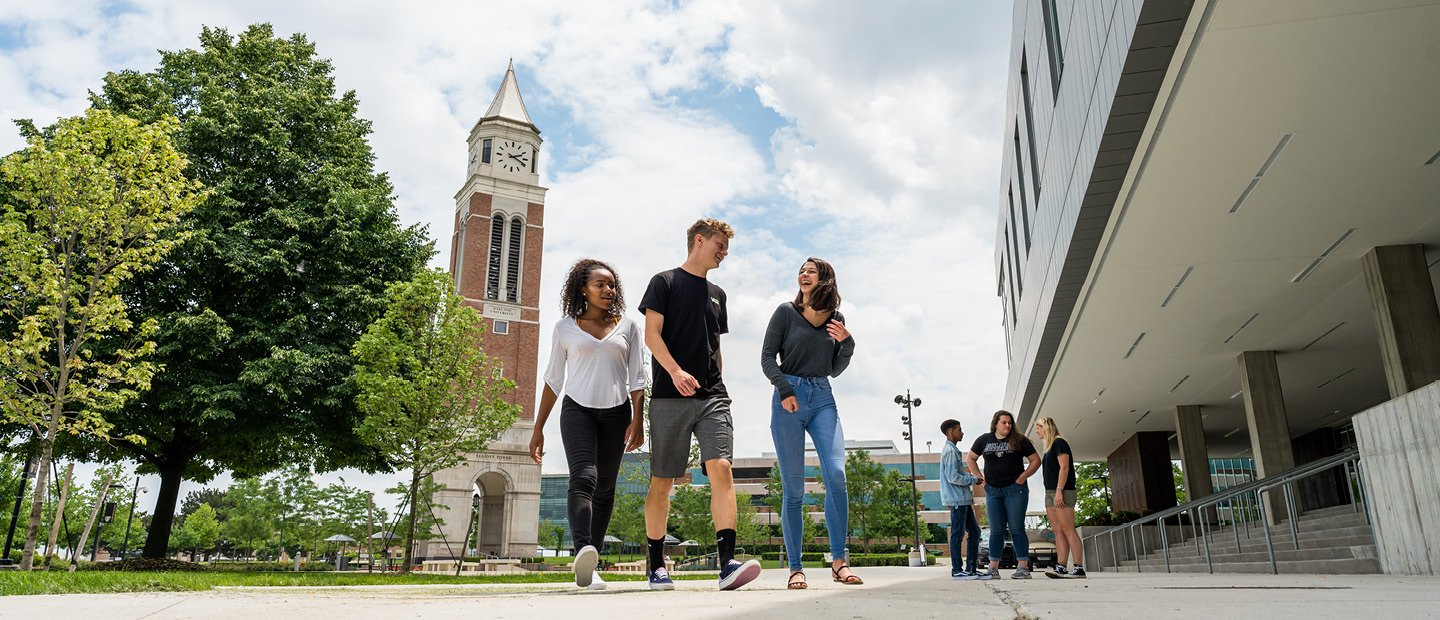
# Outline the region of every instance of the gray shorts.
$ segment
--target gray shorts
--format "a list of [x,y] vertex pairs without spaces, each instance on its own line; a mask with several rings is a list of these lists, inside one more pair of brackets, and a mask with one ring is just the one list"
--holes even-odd
[[[1062,497],[1067,508],[1076,508],[1077,490],[1069,489],[1071,490],[1064,490]],[[1044,507],[1049,508],[1054,507],[1054,498],[1057,490],[1045,490]]]
[[705,399],[677,398],[651,398],[650,405],[651,476],[659,478],[678,478],[685,474],[689,460],[692,433],[698,441],[702,463],[717,458],[732,460],[733,427],[729,397],[714,397]]

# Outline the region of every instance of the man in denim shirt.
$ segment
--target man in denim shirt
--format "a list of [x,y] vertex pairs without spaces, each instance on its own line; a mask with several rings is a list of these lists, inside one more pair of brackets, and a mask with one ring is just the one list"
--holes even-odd
[[[981,480],[968,472],[958,446],[965,436],[957,420],[948,419],[941,423],[940,429],[948,440],[943,444],[941,462],[942,479],[940,489],[942,503],[950,510],[950,548],[952,568],[952,578],[959,580],[988,580],[990,574],[976,571],[980,531],[979,525],[973,510],[973,498],[971,486]],[[968,536],[966,547],[966,560],[962,567],[961,544],[962,536]]]

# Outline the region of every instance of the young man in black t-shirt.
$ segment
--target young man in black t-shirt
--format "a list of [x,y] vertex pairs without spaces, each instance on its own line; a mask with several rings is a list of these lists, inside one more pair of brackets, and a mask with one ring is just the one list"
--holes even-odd
[[649,555],[648,569],[650,589],[668,590],[674,587],[662,560],[669,512],[669,495],[675,479],[684,475],[689,461],[690,437],[694,435],[700,447],[702,466],[710,481],[712,518],[716,526],[721,590],[734,590],[757,578],[761,571],[758,561],[739,562],[734,559],[736,504],[731,467],[733,436],[730,401],[721,377],[720,335],[728,332],[725,292],[706,278],[725,259],[734,230],[721,220],[700,219],[687,230],[687,258],[681,267],[654,275],[639,306],[645,314],[645,341],[652,354],[652,390],[650,404],[651,478],[645,513]]

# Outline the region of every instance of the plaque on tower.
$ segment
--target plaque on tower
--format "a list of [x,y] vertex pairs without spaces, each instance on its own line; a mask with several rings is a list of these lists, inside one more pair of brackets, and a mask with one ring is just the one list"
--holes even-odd
[[521,307],[514,305],[505,305],[493,303],[484,303],[482,311],[482,315],[486,318],[513,321],[517,321],[521,320]]

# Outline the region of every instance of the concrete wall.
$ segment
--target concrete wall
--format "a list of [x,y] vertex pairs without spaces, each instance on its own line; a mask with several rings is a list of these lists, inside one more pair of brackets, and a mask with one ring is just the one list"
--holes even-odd
[[1368,494],[1368,509],[1374,525],[1377,552],[1382,569],[1386,574],[1434,575],[1440,572],[1440,487],[1440,381],[1380,405],[1354,416],[1353,423],[1361,456],[1363,478]]

